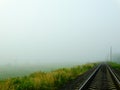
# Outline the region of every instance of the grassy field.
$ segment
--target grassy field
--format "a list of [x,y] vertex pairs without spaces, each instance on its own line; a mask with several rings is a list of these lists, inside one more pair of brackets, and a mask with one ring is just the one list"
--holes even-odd
[[31,74],[27,76],[22,77],[12,78],[5,80],[0,81],[0,90],[57,90],[66,83],[67,83],[67,81],[74,79],[79,75],[85,72],[90,69],[96,65],[95,63],[91,63],[93,64],[88,64],[77,66],[70,68],[63,68],[59,69],[49,72],[36,72]]
[[76,64],[70,64],[72,63],[66,64],[62,63],[58,64],[59,63],[53,63],[55,64],[52,63],[48,65],[49,64],[44,64],[44,65],[39,63],[37,64],[28,65],[30,64],[25,65],[27,64],[21,65],[22,64],[18,65],[19,64],[13,65],[0,65],[0,80],[4,80],[9,78],[20,77],[27,76],[34,72],[40,71],[44,72],[48,72],[61,68],[68,68],[78,65]]
[[108,62],[111,67],[115,69],[120,70],[120,64],[118,63],[112,62]]

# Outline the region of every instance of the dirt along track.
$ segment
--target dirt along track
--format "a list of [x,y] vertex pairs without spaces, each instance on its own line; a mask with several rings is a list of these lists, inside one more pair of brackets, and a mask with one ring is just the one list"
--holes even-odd
[[116,74],[114,74],[113,70],[105,63],[100,64],[98,67],[97,67],[94,69],[92,69],[84,74],[76,78],[73,82],[68,84],[64,89],[60,89],[63,90],[120,90],[120,82],[118,78],[117,80]]

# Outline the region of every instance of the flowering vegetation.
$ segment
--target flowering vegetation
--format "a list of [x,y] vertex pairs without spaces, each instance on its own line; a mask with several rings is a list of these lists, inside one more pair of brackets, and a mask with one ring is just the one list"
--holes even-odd
[[7,79],[9,80],[0,81],[0,90],[57,90],[64,85],[70,80],[73,80],[74,79],[79,75],[85,72],[90,69],[96,65],[97,64],[93,63],[89,64],[81,65],[70,68],[65,68],[59,69],[49,72],[40,72],[42,71],[33,73],[31,75],[22,77],[13,78]]

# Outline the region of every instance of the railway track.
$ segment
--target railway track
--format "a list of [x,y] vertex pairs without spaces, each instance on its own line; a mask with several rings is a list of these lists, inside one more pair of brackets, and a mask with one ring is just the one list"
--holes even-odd
[[120,90],[120,82],[117,78],[113,71],[111,69],[107,64],[102,64],[98,66],[95,70],[90,76],[83,84],[80,88],[76,88],[75,90]]

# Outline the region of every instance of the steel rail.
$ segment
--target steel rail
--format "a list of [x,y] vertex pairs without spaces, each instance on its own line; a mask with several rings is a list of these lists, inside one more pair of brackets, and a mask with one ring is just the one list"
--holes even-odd
[[[78,90],[85,90],[89,85],[95,77],[100,68],[102,64],[100,64],[95,70],[88,78]],[[109,67],[106,63],[106,66],[111,76],[114,83],[114,84],[118,90],[120,89],[120,80],[117,78],[116,73],[114,73],[110,67],[110,65]]]
[[110,72],[117,84],[120,89],[120,82],[118,78],[117,78],[115,74],[110,67],[110,66],[107,65],[108,68]]
[[84,90],[84,89],[88,84],[90,80],[91,82],[91,78],[92,80],[100,68],[101,66],[101,64],[98,65],[98,66],[94,71],[83,84],[79,89],[80,90]]

